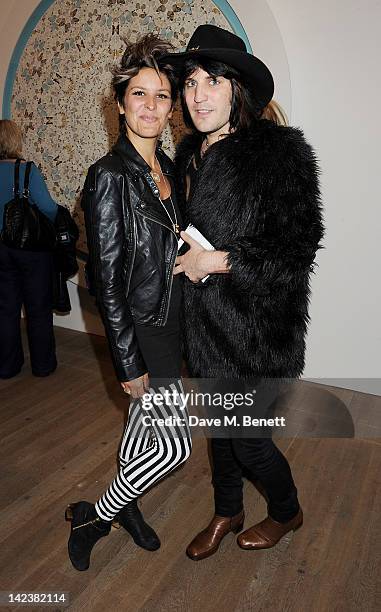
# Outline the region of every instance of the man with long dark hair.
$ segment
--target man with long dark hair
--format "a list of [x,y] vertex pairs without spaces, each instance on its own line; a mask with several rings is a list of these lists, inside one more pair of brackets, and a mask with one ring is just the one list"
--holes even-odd
[[[175,274],[184,273],[184,314],[183,334],[186,360],[191,377],[245,380],[281,379],[301,376],[304,365],[305,341],[308,319],[309,278],[323,232],[315,156],[300,130],[282,125],[284,116],[279,106],[272,100],[274,85],[271,73],[262,61],[247,52],[244,42],[236,35],[212,25],[197,27],[185,52],[171,55],[170,60],[181,72],[180,84],[185,121],[193,130],[178,147],[177,164],[184,204],[184,216],[216,249],[207,251],[183,232],[182,237],[190,247],[187,253],[178,257]],[[303,516],[289,464],[270,437],[248,437],[244,435],[212,438],[213,480],[215,499],[215,514],[209,525],[198,534],[187,548],[187,554],[194,560],[203,559],[216,552],[223,537],[232,531],[236,533],[242,530],[244,522],[242,475],[244,471],[260,485],[268,502],[268,516],[238,536],[238,544],[246,550],[272,547],[288,532],[302,526]]]

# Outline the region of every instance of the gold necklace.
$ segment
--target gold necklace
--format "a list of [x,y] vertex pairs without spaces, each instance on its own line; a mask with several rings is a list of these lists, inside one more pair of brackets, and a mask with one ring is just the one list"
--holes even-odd
[[[170,192],[169,198],[172,208],[174,216],[174,221],[172,218],[162,200],[159,193],[158,198],[172,225],[174,233],[179,240],[180,236],[180,229],[177,218],[175,207],[172,200],[171,194]],[[165,186],[169,191],[169,186],[163,173],[158,159],[156,157],[156,160],[159,166],[160,172],[163,178]]]

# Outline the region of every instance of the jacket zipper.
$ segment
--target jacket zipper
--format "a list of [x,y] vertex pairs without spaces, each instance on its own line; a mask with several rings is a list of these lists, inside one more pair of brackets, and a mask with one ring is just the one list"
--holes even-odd
[[[128,277],[128,281],[125,288],[126,298],[127,299],[129,291],[130,283],[132,274],[133,266],[135,261],[136,253],[136,224],[135,219],[132,213],[133,235],[133,246],[132,261],[129,267],[129,271],[127,275]],[[123,175],[122,180],[123,184],[122,189],[123,214],[123,221],[125,221],[124,198],[125,188],[125,184],[124,177]]]
[[[173,281],[173,261],[170,262],[171,267],[170,271],[172,272],[171,276],[169,289],[167,301],[167,306],[165,315],[163,321],[164,326],[167,321],[168,317],[170,300],[171,296]],[[136,213],[143,217],[145,217],[151,220],[156,223],[157,223],[166,228],[173,233],[177,241],[177,236],[173,229],[163,223],[148,215],[137,210],[136,209]],[[159,314],[161,318],[164,307],[162,307]]]
[[167,225],[159,221],[155,218],[149,215],[138,210],[136,210],[136,213],[143,217],[145,217],[157,223],[170,230],[175,236],[177,238],[175,233],[174,230]]
[[172,261],[171,262],[171,267],[170,269],[171,273],[170,284],[167,301],[167,306],[165,315],[163,321],[163,325],[165,325],[167,321],[169,312],[169,308],[171,295],[173,283],[173,269],[174,267]]

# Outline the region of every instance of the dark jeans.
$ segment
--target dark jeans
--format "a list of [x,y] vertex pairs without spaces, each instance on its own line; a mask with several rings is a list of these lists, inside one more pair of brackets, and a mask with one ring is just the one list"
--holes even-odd
[[297,492],[287,460],[271,439],[267,438],[213,438],[211,442],[213,465],[213,479],[215,503],[215,514],[222,516],[233,516],[239,513],[243,507],[243,484],[242,477],[244,470],[251,479],[258,479],[265,490],[269,499],[268,508],[268,514],[276,521],[285,523],[297,514],[299,507],[297,496]]
[[24,356],[21,338],[20,325],[22,303],[25,309],[31,364],[33,373],[37,375],[46,375],[56,368],[55,342],[53,328],[52,299],[52,257],[50,252],[35,252],[12,249],[0,243],[0,378],[9,378],[19,373],[24,361]]
[[[287,460],[271,439],[271,432],[265,429],[260,432],[263,437],[244,437],[239,433],[243,430],[236,428],[223,437],[213,437],[211,441],[213,464],[213,479],[216,514],[222,516],[233,516],[239,513],[243,507],[243,485],[242,476],[246,475],[252,480],[259,480],[268,497],[268,512],[271,518],[279,522],[287,522],[297,514],[299,507],[297,492]],[[256,408],[243,409],[244,413],[257,417],[265,417],[274,416],[271,412],[280,387],[277,382],[267,383],[264,378],[261,383],[258,379],[251,384],[238,381],[219,381],[217,387],[221,391],[247,391],[251,388],[255,388],[257,392]],[[233,412],[239,415],[240,410],[235,408]]]

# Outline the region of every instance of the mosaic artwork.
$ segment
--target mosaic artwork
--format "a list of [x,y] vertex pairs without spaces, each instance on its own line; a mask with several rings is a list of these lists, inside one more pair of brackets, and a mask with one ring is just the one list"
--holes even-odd
[[[80,208],[80,196],[87,170],[93,162],[106,153],[116,139],[118,132],[118,116],[110,85],[110,67],[120,59],[124,49],[123,38],[132,40],[147,32],[154,32],[168,40],[179,50],[184,50],[191,35],[199,24],[210,23],[232,30],[226,18],[211,0],[148,0],[144,3],[133,0],[56,0],[42,17],[29,39],[19,64],[12,94],[12,117],[23,129],[25,145],[24,156],[34,161],[40,168],[46,178],[50,192],[57,202],[66,206],[71,210],[81,230],[79,250],[86,252],[86,247],[83,218]],[[164,148],[172,157],[174,146],[184,129],[178,109],[163,139]]]

